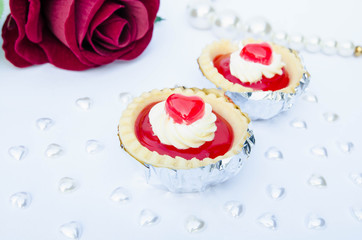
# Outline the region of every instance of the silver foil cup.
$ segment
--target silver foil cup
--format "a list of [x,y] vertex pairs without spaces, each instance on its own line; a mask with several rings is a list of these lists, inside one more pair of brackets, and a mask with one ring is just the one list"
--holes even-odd
[[188,169],[173,169],[157,167],[149,164],[145,164],[146,170],[145,168],[147,182],[152,185],[173,192],[181,193],[184,192],[196,192],[203,191],[209,187],[223,182],[236,175],[240,170],[243,165],[243,162],[249,157],[251,150],[255,143],[255,139],[252,131],[248,129],[249,136],[245,142],[242,151],[236,155],[219,161],[215,163],[203,167]]
[[[269,119],[284,111],[288,110],[293,106],[295,102],[299,97],[305,90],[309,84],[310,80],[310,75],[303,64],[304,68],[304,72],[298,86],[295,89],[295,93],[286,93],[275,91],[267,91],[245,92],[236,92],[226,91],[225,95],[232,99],[234,103],[238,105],[242,111],[247,113],[251,120],[265,119]],[[297,54],[294,50],[289,50],[295,54]]]
[[232,99],[234,103],[238,105],[242,111],[248,113],[248,115],[252,120],[265,119],[269,119],[284,111],[289,110],[294,104],[297,98],[304,92],[310,81],[310,76],[308,72],[305,72],[300,82],[299,86],[295,89],[295,93],[288,93],[268,91],[266,92],[261,91],[255,92],[243,92],[245,93],[227,91],[225,94]]

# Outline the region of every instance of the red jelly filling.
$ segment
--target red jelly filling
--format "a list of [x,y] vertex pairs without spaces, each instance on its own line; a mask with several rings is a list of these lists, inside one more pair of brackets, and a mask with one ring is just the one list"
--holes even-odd
[[217,127],[215,134],[214,140],[205,143],[198,148],[178,149],[172,146],[168,145],[162,144],[158,138],[153,132],[149,119],[149,113],[151,109],[156,103],[152,103],[143,109],[140,113],[138,117],[135,122],[135,130],[136,136],[140,143],[151,151],[155,151],[161,155],[168,155],[172,157],[178,156],[189,160],[195,157],[200,160],[207,158],[215,158],[224,155],[230,148],[233,142],[234,136],[233,131],[229,123],[221,116],[214,112],[217,117],[217,119],[215,123]]
[[257,43],[253,44],[248,44],[244,46],[240,53],[240,56],[245,60],[266,65],[270,65],[272,62],[272,51],[271,46],[267,43]]
[[179,94],[171,94],[167,99],[165,105],[166,111],[169,115],[176,123],[181,124],[185,124],[189,125],[203,117],[205,108],[205,104],[201,97],[195,96],[187,96]]
[[[251,88],[255,90],[270,91],[268,90],[274,91],[279,90],[288,86],[290,80],[285,68],[282,68],[282,75],[276,75],[271,78],[267,78],[264,76],[258,81],[254,83],[242,82],[236,77],[231,74],[230,69],[230,52],[229,54],[219,55],[214,58],[213,61],[214,66],[217,68],[218,72],[222,75],[228,80],[233,83],[239,84],[243,86]],[[240,56],[246,60],[253,62],[260,63],[265,65],[269,65],[272,60],[272,51],[270,47],[266,42],[261,44],[248,44],[241,50]]]

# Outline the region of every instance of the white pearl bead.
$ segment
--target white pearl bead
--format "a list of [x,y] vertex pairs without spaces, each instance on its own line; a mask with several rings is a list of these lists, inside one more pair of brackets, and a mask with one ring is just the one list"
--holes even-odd
[[307,51],[313,53],[318,52],[320,49],[320,41],[321,41],[319,37],[317,36],[309,36],[304,38],[304,46]]
[[354,44],[350,41],[344,41],[342,42],[338,42],[337,45],[337,50],[339,55],[341,56],[348,57],[353,55],[354,53],[355,48]]
[[323,53],[327,55],[332,55],[336,53],[337,51],[336,47],[337,45],[336,41],[334,40],[328,39],[330,40],[325,40],[321,41],[321,48]]
[[300,34],[292,34],[294,35],[289,35],[288,40],[289,47],[295,50],[302,50],[304,46],[303,39],[304,39],[302,35]]
[[203,30],[204,29],[210,29],[212,24],[213,17],[215,13],[215,11],[211,4],[208,1],[204,0],[200,0],[196,1],[192,1],[188,4],[187,9],[187,15],[189,23],[194,27],[194,28]]
[[272,37],[272,41],[277,44],[286,46],[287,44],[287,42],[288,36],[286,32],[279,31],[281,32],[274,32]]
[[247,33],[252,35],[253,37],[258,38],[265,38],[269,36],[271,32],[272,28],[270,24],[269,24],[267,20],[261,17],[256,17],[249,19],[246,24],[246,29]]
[[240,34],[242,25],[241,24],[241,20],[235,11],[227,10],[216,14],[213,22],[213,26],[212,28],[213,32],[216,36],[220,38],[235,39]]

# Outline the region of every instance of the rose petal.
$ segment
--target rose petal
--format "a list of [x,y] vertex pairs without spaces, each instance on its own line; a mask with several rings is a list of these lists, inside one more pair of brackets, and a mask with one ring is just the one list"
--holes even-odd
[[87,65],[81,62],[74,54],[74,53],[61,42],[52,34],[48,30],[43,33],[43,40],[40,44],[46,54],[48,58],[50,63],[57,67],[64,69],[71,70],[84,70],[93,67],[98,66],[94,64]]
[[[93,51],[101,56],[105,56],[106,57],[112,54],[113,52],[113,50],[103,46],[105,44],[101,44],[101,41],[98,39],[97,41],[93,41],[92,38],[95,38],[89,35],[91,34],[87,34],[86,37],[87,41],[85,41],[83,45],[88,46],[88,47],[86,48],[90,50],[84,50],[84,52],[93,52]],[[102,36],[103,35],[96,30],[94,34],[95,36],[98,35]],[[103,38],[106,38],[104,35]]]
[[88,49],[93,49],[94,51],[83,50],[82,53],[85,57],[91,61],[101,65],[110,63],[117,59],[120,54],[120,50],[122,53],[123,49],[119,50],[118,47],[116,51],[110,50],[109,49],[111,48],[105,48],[97,43],[99,41],[92,41],[92,37],[87,33],[86,37],[87,41],[85,41],[88,45],[89,43]]
[[83,53],[87,59],[100,64],[107,64],[114,61],[115,59],[124,60],[131,60],[139,56],[145,49],[148,45],[152,37],[153,32],[153,28],[151,28],[142,39],[139,40],[134,42],[127,46],[118,50],[111,54],[105,56],[101,56],[95,53],[87,51],[84,51]]
[[26,38],[25,37],[21,39],[20,36],[19,36],[15,43],[15,51],[20,55],[27,61],[33,64],[42,64],[48,62],[47,58],[45,54],[42,49],[38,45],[31,42]]
[[75,9],[76,13],[75,20],[77,36],[78,45],[81,46],[87,32],[88,31],[90,22],[92,21],[95,15],[98,11],[104,4],[105,0],[77,0],[75,3]]
[[[92,48],[95,52],[89,50],[87,51],[83,51],[84,56],[93,61],[100,64],[106,64],[112,62],[117,59],[120,54],[120,49],[122,52],[122,47],[119,46],[116,38],[114,41],[107,36],[98,31],[102,29],[102,26],[106,28],[107,25],[112,25],[112,23],[126,23],[125,20],[115,15],[113,15],[100,25],[96,30],[93,37],[90,32],[87,33],[85,42]],[[117,32],[122,31],[121,25],[119,26],[113,26],[114,28],[109,29],[104,31],[108,31],[110,35],[114,35],[118,38],[120,33],[117,34]],[[101,41],[106,39],[108,37],[108,41]],[[130,38],[130,37],[125,36],[125,39]],[[123,34],[128,34],[128,31]],[[130,44],[127,41],[126,45]],[[117,41],[115,44],[111,43]],[[112,31],[116,31],[113,34]]]
[[47,0],[43,1],[44,7],[43,11],[48,21],[48,25],[51,32],[66,46],[70,49],[79,60],[82,63],[87,66],[91,66],[95,64],[84,57],[79,48],[76,37],[76,29],[75,5],[74,0],[61,0],[63,1],[55,0]]
[[120,8],[124,8],[124,6],[113,2],[107,2],[102,6],[94,17],[91,21],[91,22],[88,29],[89,29],[88,32],[92,35],[96,28],[105,21],[113,15],[115,11],[119,10]]
[[125,31],[125,33],[121,35],[120,41],[122,41],[123,42],[119,44],[121,45],[114,45],[107,42],[108,41],[112,41],[105,36],[97,30],[96,30],[93,36],[97,38],[97,44],[110,51],[117,51],[121,49],[119,48],[127,47],[127,45],[129,45],[130,36],[129,31]]
[[67,39],[66,32],[75,33],[75,28],[74,26],[70,28],[66,28],[66,23],[74,14],[74,0],[66,0],[62,1],[56,0],[45,0],[44,3],[44,13],[48,21],[48,26],[52,33],[64,44],[69,47],[69,44]]
[[[120,44],[119,43],[122,32],[123,31],[125,26],[128,22],[126,20],[114,15],[111,18],[107,19],[104,23],[100,25],[97,29],[100,33],[108,39],[112,40],[110,41],[106,41],[107,43],[112,44],[115,46],[123,47],[118,45]],[[128,44],[128,43],[129,42],[125,43]]]
[[103,57],[105,57],[107,58],[113,54],[114,54],[114,52],[111,48],[113,47],[109,47],[104,43],[99,43],[99,41],[95,42],[91,42],[92,49],[98,54]]
[[139,40],[134,42],[130,47],[129,45],[130,51],[127,52],[119,56],[118,59],[123,60],[131,60],[139,56],[146,48],[151,40],[153,32],[153,28],[151,28],[142,39]]
[[35,42],[33,43],[38,43],[43,40],[42,39],[43,20],[40,10],[41,10],[41,4],[39,0],[29,0],[29,8],[27,16],[27,22],[25,26],[25,30],[26,34],[30,41]]
[[27,61],[18,54],[15,51],[15,42],[18,37],[18,29],[15,22],[12,18],[10,14],[6,20],[4,24],[2,29],[3,47],[5,53],[5,57],[14,65],[21,68],[26,67],[33,65],[33,64]]
[[138,1],[126,0],[121,1],[126,5],[126,10],[129,16],[133,16],[130,18],[133,18],[132,24],[130,24],[131,32],[133,28],[137,30],[136,38],[135,39],[137,40],[141,38],[146,34],[149,29],[150,25],[149,23],[148,12],[145,6],[142,2]]
[[[106,36],[101,32],[97,30],[96,30],[93,35],[92,39],[96,39],[95,42],[97,42],[99,45],[104,47],[105,49],[113,51],[121,49],[119,48],[121,47],[119,46],[124,47],[120,45],[117,44],[119,43],[114,44],[113,40]],[[128,33],[128,31],[125,31],[125,34],[120,35],[122,36],[121,39],[130,39],[130,35],[126,33]],[[124,44],[127,45],[129,44]]]
[[[25,31],[25,27],[28,16],[28,0],[13,0],[9,2],[12,18],[17,29],[17,35],[14,46],[14,51],[26,61],[26,62],[34,64],[42,64],[48,61],[46,56],[42,50],[38,45],[31,42],[27,37]],[[12,24],[12,20],[9,20],[8,24]],[[8,58],[10,62],[12,60]],[[4,39],[7,37],[5,35]]]
[[158,0],[140,0],[144,5],[148,12],[148,17],[150,26],[153,25],[157,15],[157,13],[159,9],[160,1]]
[[[111,51],[106,49],[99,45],[95,42],[91,41],[87,41],[87,44],[90,44],[89,48],[91,48],[95,51],[91,51],[83,50],[82,53],[86,59],[87,58],[90,61],[96,63],[100,65],[107,64],[113,62],[116,58],[117,60],[117,51]],[[88,38],[88,35],[85,37]]]
[[115,50],[118,48],[113,45],[113,40],[104,35],[100,31],[96,30],[95,31],[92,38],[90,38],[91,40],[91,42],[93,42],[92,39],[96,38],[98,40],[94,41],[101,46],[108,50]]
[[128,23],[123,30],[123,31],[119,38],[118,47],[121,48],[125,47],[130,44],[131,40],[132,40],[132,36],[130,31],[129,30]]
[[124,35],[123,33],[121,37],[122,41],[125,39],[124,42],[127,42],[120,45],[115,45],[111,43],[107,43],[112,40],[110,40],[105,36],[103,34],[96,30],[93,38],[97,38],[97,41],[94,41],[105,49],[109,50],[110,51],[117,51],[121,48],[125,47],[130,44],[129,43],[130,36],[129,31],[126,31]]

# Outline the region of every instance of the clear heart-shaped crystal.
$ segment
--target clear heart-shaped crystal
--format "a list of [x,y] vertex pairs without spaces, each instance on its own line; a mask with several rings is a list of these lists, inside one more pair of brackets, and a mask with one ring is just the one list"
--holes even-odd
[[340,150],[344,153],[349,153],[353,150],[354,146],[355,145],[351,142],[339,142],[337,143]]
[[16,160],[23,160],[26,156],[28,152],[28,150],[25,146],[19,145],[21,146],[14,146],[9,148],[8,152],[10,156]]
[[315,94],[310,93],[306,93],[303,97],[303,101],[304,100],[308,102],[314,103],[318,103],[318,100],[317,96],[313,95]]
[[326,181],[323,176],[315,175],[313,174],[308,180],[308,184],[311,186],[319,188],[325,188],[327,185]]
[[206,226],[204,221],[200,219],[195,216],[189,216],[186,220],[185,224],[186,230],[190,233],[194,233],[202,231],[205,227]]
[[125,189],[122,187],[118,187],[111,193],[110,198],[113,202],[120,203],[124,203],[129,202],[131,198],[131,194]]
[[351,207],[351,212],[354,217],[360,222],[362,222],[362,208],[353,207],[352,209]]
[[78,184],[77,181],[72,178],[67,177],[63,177],[65,178],[60,179],[58,184],[58,188],[60,192],[65,193],[69,193],[74,191],[78,188]]
[[104,146],[99,141],[95,140],[88,140],[86,143],[86,152],[90,154],[94,154],[101,151],[102,149],[103,151]]
[[46,131],[47,130],[54,125],[54,121],[52,119],[48,118],[41,118],[37,120],[36,123],[37,128],[42,131]]
[[119,100],[120,100],[122,104],[127,104],[131,102],[133,98],[133,97],[130,93],[126,92],[123,92],[119,94]]
[[51,144],[47,147],[47,148],[45,152],[45,155],[50,158],[53,158],[61,156],[63,154],[63,150],[61,146],[57,144],[53,144],[55,143]]
[[278,148],[274,147],[270,147],[265,153],[265,157],[272,160],[281,160],[283,159],[283,155],[281,151]]
[[78,107],[83,110],[88,110],[92,107],[93,103],[93,101],[88,97],[83,97],[85,98],[80,98],[75,101],[77,102],[75,102]]
[[76,240],[80,239],[82,232],[82,227],[80,223],[75,221],[71,221],[71,222],[66,223],[62,225],[59,227],[59,231],[66,237],[70,239],[74,239]]
[[362,173],[351,173],[350,175],[350,179],[351,179],[353,183],[360,187],[362,187]]
[[159,216],[155,213],[152,211],[148,209],[145,209],[141,211],[139,218],[139,222],[141,226],[149,226],[157,224],[159,221]]
[[326,227],[326,221],[321,217],[315,214],[311,214],[313,215],[308,216],[306,220],[308,229],[312,229],[316,230],[318,229],[322,229]]
[[268,213],[264,213],[266,214],[261,215],[257,220],[258,223],[264,227],[271,230],[276,230],[277,228],[277,219],[274,214]]
[[300,129],[307,129],[307,125],[305,121],[301,120],[294,120],[290,122],[290,125],[295,128]]
[[266,190],[269,197],[271,197],[273,199],[280,199],[284,197],[285,195],[285,189],[286,188],[275,185],[271,184],[269,185],[268,185]]
[[334,122],[338,120],[339,118],[339,116],[337,114],[329,112],[323,114],[324,119],[328,122]]
[[324,158],[328,157],[328,153],[326,148],[322,146],[315,146],[311,148],[311,153],[316,156],[320,157],[324,157]]
[[17,192],[10,197],[10,201],[13,206],[19,208],[23,209],[29,207],[31,203],[32,199],[30,193],[26,192]]
[[224,207],[224,211],[228,213],[231,216],[235,218],[236,218],[240,217],[243,213],[243,206],[240,202],[236,201],[229,201],[225,203],[223,209]]

